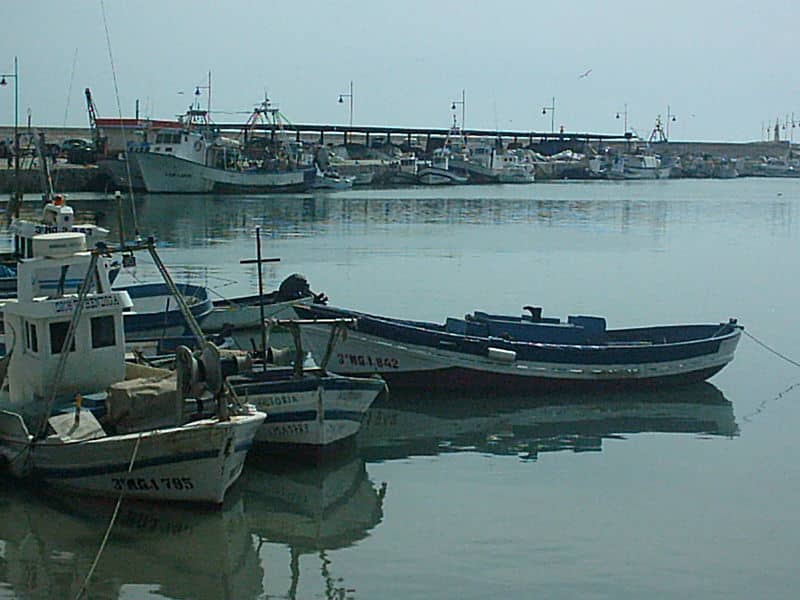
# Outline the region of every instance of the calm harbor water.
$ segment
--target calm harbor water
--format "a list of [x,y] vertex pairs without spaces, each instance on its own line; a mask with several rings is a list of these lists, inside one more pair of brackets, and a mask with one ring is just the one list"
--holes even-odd
[[[795,561],[800,545],[800,452],[794,438],[800,418],[800,370],[744,337],[733,363],[704,385],[648,392],[485,397],[392,393],[370,409],[356,451],[321,469],[300,468],[254,456],[220,512],[126,502],[88,590],[91,598],[586,598],[795,598],[800,581]],[[135,207],[139,231],[159,238],[161,255],[176,279],[205,284],[224,297],[256,291],[256,267],[238,262],[255,256],[254,228],[261,226],[264,254],[282,258],[265,269],[265,284],[271,289],[292,272],[304,272],[315,291],[325,291],[333,304],[406,318],[438,320],[477,309],[518,314],[524,304],[542,305],[546,315],[593,314],[606,316],[610,327],[739,319],[749,334],[799,361],[800,181],[745,179],[718,181],[605,182],[361,191],[309,196],[262,197],[140,196]],[[114,506],[110,502],[41,494],[0,479],[0,598],[74,598],[88,573]],[[116,204],[103,198],[71,201],[81,219],[95,219],[118,235]],[[136,269],[121,276],[120,282],[155,280],[156,270],[143,255]],[[126,206],[125,227],[130,234],[134,224]]]

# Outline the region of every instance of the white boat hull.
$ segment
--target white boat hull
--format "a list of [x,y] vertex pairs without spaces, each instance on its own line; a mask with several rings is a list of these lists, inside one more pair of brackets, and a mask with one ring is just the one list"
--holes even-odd
[[[208,317],[203,320],[202,325],[205,332],[216,332],[230,326],[234,331],[256,329],[261,327],[261,309],[258,304],[239,304],[234,300],[229,303],[217,305]],[[298,317],[292,307],[295,303],[311,303],[314,299],[309,295],[308,297],[284,302],[268,303],[263,306],[264,319],[293,319]]]
[[[339,341],[328,367],[330,371],[346,375],[363,376],[379,373],[386,379],[390,387],[396,382],[405,385],[426,385],[437,379],[460,379],[478,384],[493,380],[500,385],[527,386],[526,381],[533,385],[537,383],[594,383],[679,378],[691,379],[698,374],[718,371],[732,360],[739,336],[723,341],[716,352],[689,359],[667,360],[642,364],[579,364],[538,362],[510,359],[500,350],[494,358],[430,347],[399,343],[358,331],[349,331],[346,339]],[[303,344],[317,356],[325,352],[330,333],[329,327],[322,325],[313,325],[302,328]]]
[[213,168],[171,155],[149,152],[131,153],[137,162],[147,191],[153,193],[199,193],[222,192],[259,192],[300,190],[306,187],[304,170],[270,172],[226,170]]
[[468,177],[459,175],[449,170],[436,167],[424,167],[419,170],[418,175],[418,182],[425,185],[441,185],[464,184],[468,182]]
[[268,417],[256,434],[256,442],[297,447],[323,448],[346,440],[358,433],[363,416],[377,396],[384,388],[383,381],[371,379],[365,381],[342,377],[331,376],[319,378],[316,382],[309,382],[305,389],[293,389],[286,385],[280,386],[272,393],[269,384],[254,383],[247,386],[234,386],[240,399],[255,406],[259,410],[267,413]]
[[219,504],[223,501],[226,491],[240,475],[247,452],[265,415],[255,412],[250,415],[233,416],[227,422],[210,419],[194,422],[182,427],[103,437],[87,440],[65,442],[52,436],[35,444],[19,439],[0,438],[0,443],[9,458],[12,474],[68,489],[94,495],[115,496],[123,492],[128,497],[148,500],[193,502]]

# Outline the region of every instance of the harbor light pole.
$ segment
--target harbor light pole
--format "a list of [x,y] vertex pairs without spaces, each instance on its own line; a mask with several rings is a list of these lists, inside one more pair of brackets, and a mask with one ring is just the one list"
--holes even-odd
[[461,100],[453,100],[451,104],[451,110],[455,111],[458,104],[461,106],[461,114],[462,118],[461,123],[461,129],[464,130],[465,125],[464,120],[465,122],[465,91],[466,90],[462,89]]
[[542,115],[546,115],[549,110],[551,117],[551,133],[554,133],[554,120],[555,112],[556,108],[555,97],[552,97],[551,104],[550,106],[544,106],[542,109]]
[[209,70],[208,74],[207,85],[197,85],[195,89],[194,94],[197,106],[197,109],[199,109],[199,97],[201,94],[201,90],[204,89],[208,90],[207,105],[207,114],[210,119],[211,112],[212,90],[211,71]]
[[353,103],[354,99],[353,86],[353,82],[352,79],[349,83],[349,93],[340,93],[338,99],[338,103],[344,103],[344,98],[349,98],[349,124],[351,128],[353,125]]
[[18,89],[18,59],[15,55],[14,60],[14,72],[7,74],[0,74],[0,86],[6,87],[7,83],[7,78],[14,78],[14,150],[15,160],[14,164],[15,174],[15,204],[18,210],[18,202],[21,196],[20,189],[20,166],[19,157],[20,153],[18,125],[18,108],[19,104]]
[[624,119],[623,123],[624,127],[623,134],[626,134],[628,130],[628,110],[627,103],[624,103],[624,111],[617,111],[616,115],[616,119],[620,119],[622,114],[623,119]]
[[676,122],[676,115],[673,113],[671,113],[670,107],[671,106],[667,105],[666,122],[666,137],[669,142],[669,132],[670,122]]

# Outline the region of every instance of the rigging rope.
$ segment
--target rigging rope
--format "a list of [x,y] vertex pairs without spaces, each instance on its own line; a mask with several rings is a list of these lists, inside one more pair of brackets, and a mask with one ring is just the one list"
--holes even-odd
[[[78,48],[76,47],[74,52],[71,73],[69,83],[68,85],[67,98],[65,105],[64,117],[62,123],[62,127],[66,129],[70,104],[70,100],[73,86],[78,54]],[[58,188],[59,177],[61,173],[55,167],[56,162],[54,158],[53,165],[53,174],[52,178],[53,182],[53,188],[56,189]],[[46,160],[46,156],[41,156],[39,160]]]
[[117,80],[110,39],[109,31],[106,16],[104,1],[100,0],[101,9],[106,39],[107,47],[111,68],[116,100],[121,126],[124,148],[123,152],[125,160],[133,220],[135,235],[137,239],[140,237],[134,198],[130,165],[128,153],[128,145],[126,133],[126,129],[124,125]]

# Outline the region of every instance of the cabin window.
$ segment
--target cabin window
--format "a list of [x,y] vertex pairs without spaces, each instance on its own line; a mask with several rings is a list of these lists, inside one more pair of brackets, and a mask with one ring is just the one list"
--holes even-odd
[[36,325],[32,323],[25,321],[25,340],[26,348],[33,353],[38,353],[38,338]]
[[29,258],[33,257],[33,242],[32,238],[26,238],[25,241],[25,247],[24,258]]
[[114,346],[116,342],[115,339],[115,329],[113,316],[96,317],[91,319],[91,323],[92,349]]
[[[61,322],[50,323],[51,354],[60,354],[66,338],[69,327],[69,321],[65,321]],[[75,340],[73,336],[70,352],[75,351]]]

